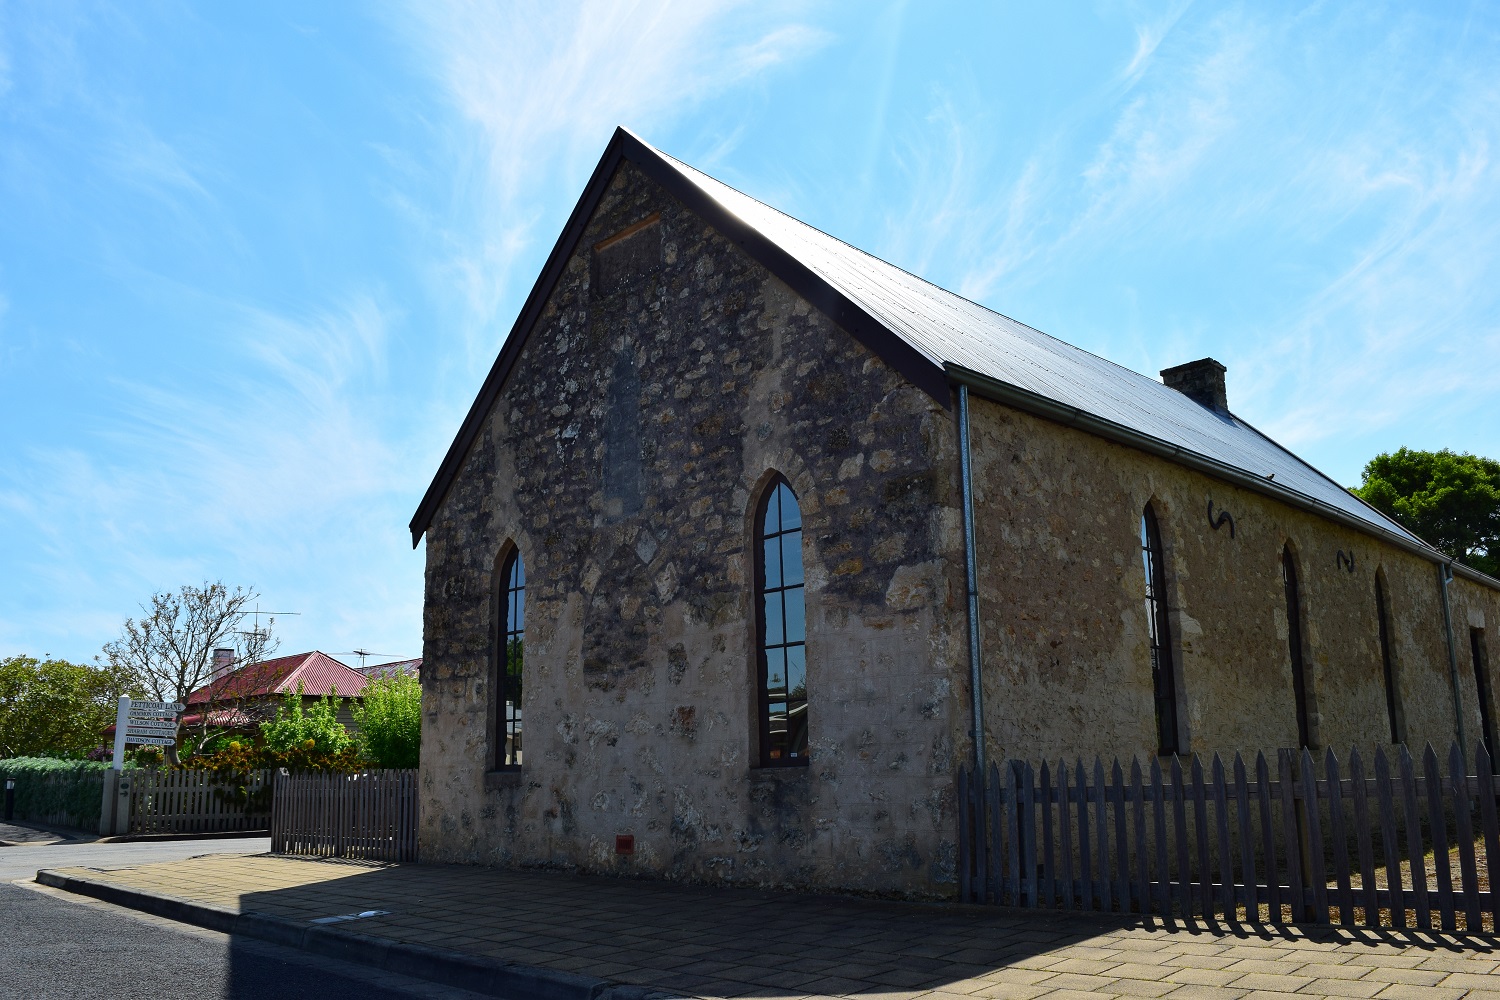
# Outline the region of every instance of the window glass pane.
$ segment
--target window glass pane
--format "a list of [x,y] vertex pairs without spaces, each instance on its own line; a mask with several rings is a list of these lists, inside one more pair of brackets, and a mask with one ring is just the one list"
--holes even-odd
[[788,712],[786,741],[787,757],[791,760],[801,760],[807,756],[807,728],[808,715],[806,700],[790,703]]
[[786,589],[784,593],[786,631],[786,642],[801,642],[805,640],[805,611],[803,597],[803,590],[800,586]]
[[785,651],[781,648],[766,649],[767,671],[767,682],[766,687],[768,695],[776,699],[785,698],[787,680],[785,662]]
[[768,757],[773,762],[779,762],[785,759],[788,727],[787,704],[783,701],[773,701],[768,704],[768,728],[767,732],[768,742]]
[[776,538],[764,539],[763,546],[763,568],[765,579],[765,586],[769,588],[779,588],[782,584],[782,577],[780,559],[780,545]]
[[501,648],[497,663],[500,673],[495,688],[497,700],[496,765],[502,767],[519,765],[522,759],[521,744],[521,708],[523,693],[525,586],[524,567],[519,553],[514,553],[503,575],[506,581],[504,595],[504,632],[500,638]]
[[805,647],[801,645],[788,646],[785,651],[787,664],[787,688],[790,699],[794,701],[806,699],[806,680]]
[[785,484],[780,484],[777,490],[777,495],[780,502],[780,530],[786,530],[801,527],[800,512],[795,499]]
[[786,585],[794,585],[803,583],[802,544],[802,534],[800,530],[781,535],[780,541],[783,571],[783,577]]
[[769,765],[805,764],[807,756],[807,704],[806,697],[804,579],[800,509],[788,485],[778,481],[767,500],[763,522],[759,577],[763,582],[762,599],[763,631],[759,639],[765,664],[764,688],[761,694],[762,762]]
[[765,636],[765,645],[779,645],[785,641],[783,635],[782,600],[781,592],[764,594]]

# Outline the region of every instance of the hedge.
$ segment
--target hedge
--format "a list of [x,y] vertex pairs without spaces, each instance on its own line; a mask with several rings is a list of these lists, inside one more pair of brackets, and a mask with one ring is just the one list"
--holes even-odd
[[110,769],[108,763],[47,758],[0,758],[0,782],[12,777],[16,780],[14,810],[14,819],[89,830],[97,829],[99,823],[104,773]]

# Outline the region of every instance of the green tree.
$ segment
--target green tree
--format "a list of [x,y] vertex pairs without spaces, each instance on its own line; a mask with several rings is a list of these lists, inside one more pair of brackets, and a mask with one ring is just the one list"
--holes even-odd
[[58,659],[41,660],[25,656],[0,657],[0,757],[80,757],[104,743],[103,730],[115,721],[117,697],[132,692],[129,672],[110,668],[99,669]]
[[353,741],[346,729],[337,719],[336,691],[305,706],[302,686],[299,682],[296,693],[286,692],[277,708],[275,719],[259,724],[266,749],[276,753],[284,753],[304,749],[321,755],[336,754],[349,749]]
[[404,674],[373,678],[364,690],[361,704],[354,706],[353,712],[364,754],[375,766],[386,768],[416,768],[419,764],[421,729],[421,685],[416,677]]
[[1351,491],[1443,552],[1474,568],[1500,577],[1500,462],[1466,453],[1421,451],[1402,448],[1393,453],[1378,455],[1364,467],[1361,485]]

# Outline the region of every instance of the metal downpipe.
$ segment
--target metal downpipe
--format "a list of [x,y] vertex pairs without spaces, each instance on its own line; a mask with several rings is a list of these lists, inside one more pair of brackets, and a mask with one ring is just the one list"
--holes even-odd
[[968,616],[968,630],[975,776],[983,788],[986,765],[977,585],[977,563],[970,446],[970,428],[968,386],[959,384],[959,426]]
[[1456,735],[1461,755],[1465,761],[1469,760],[1464,732],[1461,693],[1449,596],[1449,585],[1453,578],[1451,563],[1438,565],[1441,598],[1447,645],[1455,720]]

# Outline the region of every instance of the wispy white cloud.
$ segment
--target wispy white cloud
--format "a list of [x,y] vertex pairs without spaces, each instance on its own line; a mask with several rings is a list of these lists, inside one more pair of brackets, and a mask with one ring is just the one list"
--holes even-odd
[[829,40],[825,33],[802,22],[788,4],[753,4],[743,0],[673,0],[656,4],[585,0],[562,4],[532,2],[492,5],[457,1],[413,4],[407,11],[405,31],[471,130],[450,139],[462,156],[460,198],[469,209],[472,226],[447,232],[451,252],[441,271],[461,287],[468,306],[465,334],[465,376],[486,368],[499,345],[495,324],[504,308],[518,305],[515,262],[539,240],[540,204],[552,202],[559,188],[577,190],[615,125],[626,125],[647,134],[727,90],[814,51]]
[[1163,40],[1191,4],[1192,0],[1181,0],[1162,12],[1157,12],[1155,17],[1145,17],[1135,24],[1136,47],[1128,63],[1120,75],[1121,81],[1128,86],[1137,82],[1144,75]]
[[[368,292],[295,316],[224,302],[224,327],[214,332],[231,346],[224,363],[183,383],[166,374],[118,376],[112,384],[118,400],[107,426],[94,428],[89,447],[27,448],[23,465],[0,477],[0,511],[34,532],[24,570],[46,593],[79,595],[77,608],[65,606],[53,613],[113,620],[95,635],[109,635],[131,607],[102,610],[85,596],[106,592],[145,594],[191,581],[231,576],[233,582],[271,584],[277,601],[309,615],[280,623],[303,643],[327,645],[331,635],[352,642],[420,635],[420,594],[400,527],[409,511],[414,464],[389,371],[389,329],[401,314]],[[11,621],[0,613],[0,641],[39,626]]]
[[169,198],[188,193],[198,199],[211,200],[210,194],[198,180],[197,170],[177,147],[162,139],[140,119],[121,114],[108,116],[116,123],[116,133],[103,141],[102,154],[113,170],[124,180],[159,197]]
[[4,15],[0,13],[0,100],[4,99],[11,87],[11,59],[9,53],[9,43]]
[[[1389,441],[1414,426],[1429,440],[1442,414],[1459,421],[1500,388],[1500,369],[1474,360],[1494,357],[1500,322],[1500,265],[1493,252],[1493,234],[1500,229],[1500,82],[1472,60],[1425,61],[1410,50],[1441,43],[1417,15],[1369,27],[1354,14],[1316,9],[1279,15],[1259,9],[1207,12],[1180,8],[1140,25],[1122,79],[1020,157],[990,141],[1005,113],[958,86],[935,94],[926,117],[905,124],[903,207],[886,222],[883,247],[892,258],[1005,311],[1019,294],[1079,285],[1079,274],[1092,274],[1122,310],[1117,322],[1088,309],[1094,328],[1054,332],[1144,371],[1210,353],[1230,363],[1235,406],[1283,440],[1347,470],[1346,450]],[[1275,278],[1277,293],[1259,297],[1247,286],[1229,303],[1157,298],[1147,329],[1137,327],[1138,292],[1114,275],[1139,272],[1133,256],[1192,271],[1197,255]],[[1379,42],[1363,50],[1344,36],[1370,29]],[[1340,57],[1326,65],[1313,55],[1322,46]],[[1337,74],[1325,88],[1317,73]]]
[[943,273],[953,288],[978,301],[1047,279],[1106,246],[1134,237],[1180,211],[1171,205],[1222,155],[1238,124],[1237,106],[1254,71],[1260,35],[1255,26],[1227,13],[1193,32],[1178,32],[1180,50],[1162,56],[1159,45],[1187,6],[1183,6],[1137,29],[1141,44],[1126,72],[1131,87],[1105,86],[1021,156],[995,142],[1007,110],[970,85],[935,90],[925,117],[905,123],[901,148],[905,198],[885,226],[885,249],[907,266],[925,273]]

